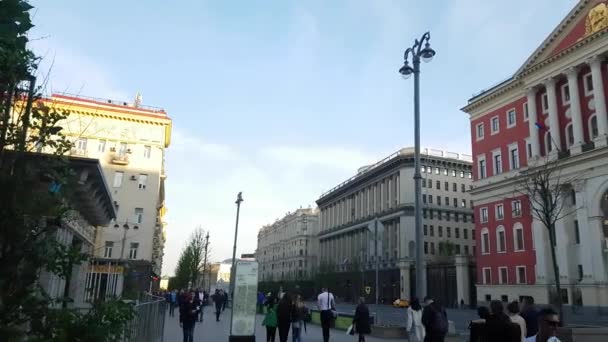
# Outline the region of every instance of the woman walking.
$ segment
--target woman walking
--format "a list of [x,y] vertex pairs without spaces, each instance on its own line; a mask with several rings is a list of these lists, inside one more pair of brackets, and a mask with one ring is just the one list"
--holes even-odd
[[277,315],[279,335],[279,342],[287,342],[290,327],[292,320],[292,314],[294,310],[294,306],[291,297],[288,293],[285,293],[280,300],[278,306],[277,311]]
[[409,334],[409,341],[414,342],[422,342],[425,337],[425,331],[424,327],[422,323],[422,308],[418,299],[417,298],[413,298],[407,310],[407,316],[406,329]]
[[265,317],[262,323],[266,328],[266,342],[275,342],[276,331],[277,327],[277,306],[275,297],[269,296],[271,297],[267,297],[266,303],[267,309]]
[[371,333],[369,308],[365,304],[365,299],[362,297],[360,297],[358,306],[356,307],[355,314],[353,318],[353,323],[355,331],[359,334],[358,342],[365,342],[365,335],[366,335]]
[[297,295],[295,299],[292,317],[292,342],[302,342],[302,331],[305,327],[305,318],[308,312],[308,309],[302,300],[301,296]]

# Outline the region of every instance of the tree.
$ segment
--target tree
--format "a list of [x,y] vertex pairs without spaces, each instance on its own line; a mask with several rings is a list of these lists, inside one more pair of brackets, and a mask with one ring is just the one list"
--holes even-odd
[[518,180],[516,191],[520,194],[525,196],[530,202],[530,208],[532,217],[542,223],[548,231],[552,265],[555,280],[556,300],[560,316],[560,321],[563,322],[563,315],[562,311],[563,303],[561,293],[561,286],[555,248],[556,242],[555,226],[557,221],[575,212],[576,208],[573,210],[566,210],[566,201],[572,183],[576,181],[577,177],[573,177],[567,178],[562,175],[562,170],[559,160],[552,160],[546,159],[536,165],[530,165],[528,169],[522,172]]
[[182,252],[178,261],[175,273],[173,284],[174,288],[184,288],[197,286],[200,274],[204,270],[208,269],[208,265],[204,263],[209,260],[210,250],[208,247],[209,240],[205,230],[199,226],[192,234]]
[[456,254],[456,244],[448,240],[444,241],[439,242],[438,247],[438,251],[440,256],[452,256]]

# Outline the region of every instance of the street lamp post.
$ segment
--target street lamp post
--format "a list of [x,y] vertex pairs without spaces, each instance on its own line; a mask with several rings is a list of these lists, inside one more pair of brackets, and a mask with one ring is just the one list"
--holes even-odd
[[240,206],[243,201],[242,192],[238,192],[237,199],[235,202],[237,206],[236,220],[235,231],[232,260],[231,271],[230,280],[231,278],[230,285],[230,295],[232,298],[235,286],[234,282],[235,280],[236,251],[237,243],[238,229],[240,209]]
[[[420,162],[420,91],[419,87],[420,67],[420,61],[429,62],[434,57],[435,52],[430,46],[430,32],[426,32],[420,39],[415,40],[414,45],[406,50],[404,54],[404,65],[399,69],[399,73],[405,78],[409,78],[414,73],[414,114],[415,136],[415,161],[414,165],[415,199],[415,229],[416,251],[416,290],[415,292],[418,298],[423,299],[426,294],[426,281],[424,265],[422,219],[421,214],[422,210],[421,205],[421,185]],[[413,67],[410,66],[408,60],[410,54],[412,57]]]

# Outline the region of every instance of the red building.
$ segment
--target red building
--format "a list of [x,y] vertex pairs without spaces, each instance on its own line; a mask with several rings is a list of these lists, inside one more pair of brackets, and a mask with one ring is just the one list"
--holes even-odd
[[531,203],[515,190],[522,171],[535,168],[549,160],[557,161],[562,175],[577,175],[576,181],[565,185],[571,193],[565,205],[569,214],[556,223],[556,246],[560,277],[564,289],[562,295],[567,304],[608,307],[608,118],[606,106],[608,39],[608,1],[581,0],[549,36],[510,78],[470,99],[463,110],[470,115],[473,158],[475,227],[478,246],[477,264],[478,272],[477,296],[479,303],[493,299],[511,300],[529,294],[540,303],[548,303],[554,278],[548,244],[547,229],[531,215]]

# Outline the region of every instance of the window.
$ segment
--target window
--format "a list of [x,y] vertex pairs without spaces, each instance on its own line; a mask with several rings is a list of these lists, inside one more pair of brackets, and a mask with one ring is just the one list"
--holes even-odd
[[463,229],[463,237],[464,239],[468,239],[468,229],[464,228],[466,229]]
[[451,170],[451,173],[452,177],[456,177],[456,170]]
[[515,126],[516,124],[516,113],[515,109],[512,109],[507,112],[507,128],[510,128]]
[[497,175],[502,173],[502,161],[500,151],[497,151],[493,152],[494,174]]
[[485,207],[480,209],[480,214],[481,218],[480,222],[483,223],[488,222],[488,209]]
[[498,116],[491,118],[491,134],[495,134],[498,133],[500,128],[499,123],[499,118]]
[[422,215],[423,213],[423,218],[426,219],[427,217],[427,213],[426,209],[423,209]]
[[430,195],[428,197],[429,204],[433,204],[433,197],[434,196]]
[[594,115],[590,117],[589,122],[589,128],[590,136],[594,139],[598,137],[599,135],[597,118],[596,115]]
[[113,241],[106,241],[105,243],[104,258],[112,258],[112,254],[114,243]]
[[526,284],[527,282],[526,271],[526,267],[524,266],[518,266],[516,267],[517,275],[517,283],[520,284]]
[[151,156],[151,146],[147,145],[145,146],[144,147],[144,158],[149,159]]
[[506,245],[505,230],[503,226],[499,226],[496,231],[497,247],[497,252],[500,253],[505,253],[506,251]]
[[431,254],[434,255],[435,253],[435,246],[434,242],[431,242]]
[[460,171],[460,178],[464,178],[465,176],[465,172],[464,171]]
[[430,209],[429,214],[430,219],[434,219],[434,212],[435,211],[431,210]]
[[456,244],[456,254],[459,255],[461,254],[461,246],[460,244]]
[[461,184],[461,192],[465,193],[466,191],[466,189],[465,184]]
[[499,272],[499,284],[507,284],[508,282],[508,271],[507,267],[500,267],[498,268]]
[[583,269],[583,267],[580,263],[577,268],[578,270],[578,281],[582,281],[584,276]]
[[568,124],[566,128],[566,135],[567,143],[568,147],[572,146],[574,143],[573,129],[573,125],[572,124]]
[[517,144],[515,144],[509,146],[509,153],[510,169],[512,170],[521,168],[520,167],[520,165],[519,152]]
[[471,232],[471,238],[474,242],[476,240],[475,231],[475,229],[472,229]]
[[521,215],[521,201],[519,200],[515,200],[511,202],[512,206],[512,217],[520,217]]
[[479,123],[478,125],[477,123],[476,130],[477,136],[477,140],[480,140],[484,138],[484,125],[483,123]]
[[443,237],[443,228],[442,226],[438,226],[438,235],[439,237]]
[[458,200],[457,198],[453,198],[453,205],[456,209],[458,206]]
[[460,214],[456,213],[454,216],[455,220],[455,222],[459,222],[459,220]]
[[435,174],[438,175],[440,174],[440,168],[439,167],[435,167]]
[[520,223],[516,223],[513,228],[514,232],[514,250],[517,251],[524,251],[524,233],[522,225]]
[[98,145],[98,152],[102,153],[105,152],[106,145],[107,141],[105,140],[99,140]]
[[76,149],[79,151],[83,152],[87,150],[87,139],[85,138],[78,138],[76,142]]
[[574,225],[575,231],[574,229],[575,235],[575,242],[576,244],[580,244],[580,234],[578,220],[574,220]]
[[499,204],[495,206],[495,212],[497,221],[498,220],[500,220],[504,218],[504,208],[503,204]]
[[[466,199],[462,199],[461,202],[461,207],[464,208],[466,207]],[[466,223],[466,218],[465,221]]]
[[428,254],[428,242],[425,241],[424,244],[424,254]]
[[528,104],[527,102],[523,104],[524,118],[524,122],[528,121],[529,117],[528,108]]
[[457,192],[458,188],[457,184],[455,183],[453,183],[452,187],[452,191],[455,192]]
[[465,255],[469,255],[469,247],[470,246],[466,245],[464,247],[464,253]]
[[432,225],[430,225],[430,236],[433,237],[434,235],[434,226]]
[[118,171],[117,170],[114,174],[114,180],[113,185],[115,188],[120,187],[121,187],[124,175],[124,172]]
[[426,171],[426,167],[425,166],[421,166],[421,173],[425,173]]
[[138,188],[144,190],[146,189],[147,177],[149,177],[145,174],[140,174],[138,180]]
[[436,182],[436,189],[439,190],[441,189],[441,183],[438,179]]
[[593,95],[593,85],[592,74],[590,73],[588,73],[583,76],[584,83],[583,81],[584,88],[584,92],[585,96],[589,96]]
[[[468,219],[467,220],[467,215],[465,214],[463,214],[463,222],[466,223],[467,223]],[[465,201],[464,199],[463,201]]]
[[426,187],[426,178],[423,178],[422,181],[422,187]]
[[444,189],[445,191],[449,191],[449,182],[444,182]]
[[489,254],[490,252],[490,248],[489,233],[486,227],[483,229],[482,230],[481,237],[482,243],[481,250],[482,254]]
[[445,168],[443,170],[443,175],[446,176],[448,175],[448,170],[449,169]]
[[422,196],[422,200],[423,204],[426,204],[427,200],[426,194],[423,194]]
[[565,83],[561,88],[561,93],[562,101],[563,105],[569,105],[570,103],[570,94],[569,87],[568,83]]
[[441,197],[442,196],[437,196],[437,205],[440,205],[438,206],[442,205],[441,202],[442,204]]
[[468,179],[472,179],[472,172],[467,172],[467,177]]
[[545,135],[545,147],[547,151],[548,152],[552,152],[553,148],[552,137],[551,138],[551,133],[549,130]]
[[138,224],[142,224],[143,220],[143,208],[135,208],[134,212],[135,214],[135,222]]
[[549,113],[548,112],[548,97],[546,92],[541,95],[541,104],[542,112],[545,114]]
[[451,227],[446,227],[446,230],[447,238],[451,238]]
[[448,223],[451,219],[451,214],[450,212],[446,212],[445,218],[446,216],[446,221],[448,221]]
[[491,284],[491,268],[487,267],[485,267],[481,270],[483,270],[483,283],[486,284]]
[[455,238],[458,238],[456,239],[460,238],[460,230],[457,226],[455,229]]
[[137,255],[139,244],[140,243],[133,242],[135,243],[130,243],[129,258],[132,259],[137,259]]
[[423,228],[424,236],[427,236],[428,231],[428,227],[427,225],[423,225]]
[[125,143],[120,143],[119,150],[119,156],[125,156],[125,155],[127,152],[127,144]]
[[481,156],[483,157],[478,157],[478,166],[479,170],[478,171],[479,179],[483,179],[486,178],[486,163],[485,156]]
[[445,199],[445,203],[444,201],[445,205],[445,206],[449,206],[450,204],[449,197],[446,196]]

